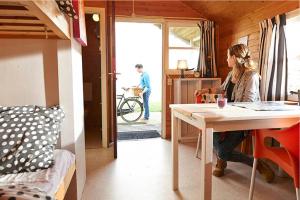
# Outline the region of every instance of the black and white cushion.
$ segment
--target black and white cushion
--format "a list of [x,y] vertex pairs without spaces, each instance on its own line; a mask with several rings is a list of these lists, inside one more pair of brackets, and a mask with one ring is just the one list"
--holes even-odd
[[78,16],[72,4],[71,0],[56,0],[56,2],[59,8],[62,12],[66,14],[70,17],[76,19],[78,19]]
[[36,106],[26,106],[4,107],[0,107],[0,174],[5,174],[29,171],[35,171],[48,168],[53,164],[53,152],[59,136],[61,123],[64,117],[63,111],[58,107],[54,107],[48,108]]

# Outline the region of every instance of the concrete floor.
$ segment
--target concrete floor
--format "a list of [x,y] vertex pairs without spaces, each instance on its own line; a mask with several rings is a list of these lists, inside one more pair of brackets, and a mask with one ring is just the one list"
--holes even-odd
[[[179,164],[180,176],[180,190],[176,192],[172,191],[171,176],[171,145],[170,141],[158,138],[136,141],[126,141],[118,143],[118,159],[113,159],[113,154],[112,149],[86,149],[87,169],[87,178],[83,196],[83,200],[180,200],[195,200],[199,199],[200,172],[199,170],[201,160],[194,158],[195,147],[195,143],[180,144]],[[213,178],[213,200],[247,200],[250,182],[251,168],[239,163],[229,163],[225,176],[221,178]],[[254,197],[255,200],[296,200],[295,191],[293,185],[293,181],[289,178],[282,178],[276,177],[275,182],[271,184],[266,183],[257,175],[255,192]]]

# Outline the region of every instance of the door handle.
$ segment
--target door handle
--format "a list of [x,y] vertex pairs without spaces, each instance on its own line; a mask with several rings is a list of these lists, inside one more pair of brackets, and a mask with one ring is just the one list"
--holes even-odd
[[121,73],[107,73],[110,75],[121,75]]

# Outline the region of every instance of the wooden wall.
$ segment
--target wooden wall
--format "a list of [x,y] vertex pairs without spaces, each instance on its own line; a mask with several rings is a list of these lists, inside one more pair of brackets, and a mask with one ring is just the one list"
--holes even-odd
[[228,23],[223,22],[218,24],[219,28],[220,34],[219,46],[217,54],[218,55],[217,62],[219,74],[224,81],[229,70],[227,66],[227,49],[233,44],[237,42],[239,38],[248,35],[248,45],[250,49],[251,53],[251,57],[257,62],[259,57],[259,39],[260,35],[259,22],[265,19],[270,18],[279,14],[285,13],[299,8],[299,2],[295,1],[284,1],[280,2],[273,2],[270,6],[269,4],[265,6],[255,10],[241,18],[237,18],[236,20]]
[[101,78],[100,80],[101,74],[101,55],[99,49],[100,45],[99,36],[99,23],[92,21],[92,14],[87,14],[85,18],[86,20],[86,26],[87,40],[88,46],[82,48],[83,73],[84,88],[85,120],[85,126],[88,128],[96,128],[100,131],[101,125]]

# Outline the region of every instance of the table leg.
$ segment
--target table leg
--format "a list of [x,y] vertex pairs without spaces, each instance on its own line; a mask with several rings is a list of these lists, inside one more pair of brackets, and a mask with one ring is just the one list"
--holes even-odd
[[178,131],[179,133],[178,127],[180,120],[176,117],[175,117],[173,112],[172,111],[172,115],[171,126],[172,126],[171,131],[172,149],[172,172],[173,190],[177,190],[178,188],[178,151]]
[[201,200],[211,200],[212,198],[212,171],[213,151],[213,129],[211,128],[207,128],[203,130],[201,135],[202,140],[201,160],[201,186],[200,184],[201,190]]
[[180,120],[178,120],[177,127],[178,142],[179,141],[181,141],[182,137],[181,133],[182,127],[181,128],[182,124],[182,121]]

